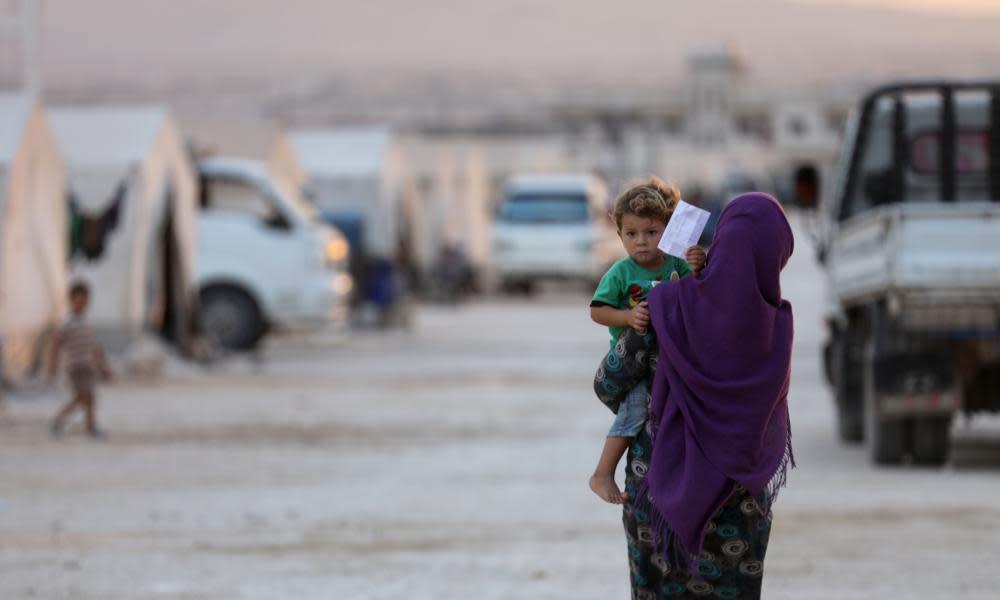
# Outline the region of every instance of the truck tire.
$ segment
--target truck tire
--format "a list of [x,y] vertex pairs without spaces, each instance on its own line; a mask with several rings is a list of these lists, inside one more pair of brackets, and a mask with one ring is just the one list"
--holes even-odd
[[864,424],[864,437],[870,458],[875,464],[900,464],[907,452],[909,443],[908,434],[909,429],[907,420],[902,418],[890,419],[879,414],[878,405],[878,399],[874,383],[874,377],[873,352],[867,351],[863,363],[863,386]]
[[834,389],[837,414],[837,433],[841,441],[851,444],[861,443],[864,438],[864,398],[865,394],[863,376],[863,342],[858,338],[864,335],[859,329],[859,324],[852,324],[835,342],[831,343],[827,356],[830,374],[834,380]]
[[862,442],[864,438],[864,421],[862,413],[852,407],[848,407],[838,403],[838,412],[837,416],[838,434],[840,440],[845,443],[850,444],[858,444]]
[[878,464],[888,464],[895,465],[901,463],[906,453],[908,442],[908,422],[904,419],[885,419],[871,414],[866,422],[865,438],[871,459]]
[[254,299],[246,291],[234,286],[213,286],[202,290],[200,299],[201,309],[201,322],[207,338],[213,345],[230,350],[248,350],[256,346],[266,330],[262,316]]
[[940,465],[945,463],[948,457],[950,446],[950,436],[951,416],[941,417],[923,417],[915,419],[912,424],[911,454],[915,463],[925,465]]

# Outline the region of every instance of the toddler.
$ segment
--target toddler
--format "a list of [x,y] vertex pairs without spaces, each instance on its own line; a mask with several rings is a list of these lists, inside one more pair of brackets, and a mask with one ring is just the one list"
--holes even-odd
[[[699,270],[705,265],[705,251],[698,246],[691,247],[686,254],[687,261],[664,254],[657,246],[681,194],[673,185],[654,177],[629,188],[615,200],[613,216],[621,240],[628,256],[614,264],[601,279],[591,303],[591,316],[594,321],[610,328],[612,347],[627,327],[644,334],[649,324],[646,296],[652,287],[663,281],[674,281]],[[621,405],[608,435],[596,469],[590,480],[590,488],[608,503],[621,504],[624,498],[614,479],[615,469],[622,456],[647,419],[649,391],[644,383],[629,391]]]
[[93,437],[102,438],[105,434],[96,426],[94,388],[98,377],[108,380],[112,376],[106,358],[91,326],[86,322],[85,317],[90,297],[89,289],[85,283],[75,283],[70,290],[71,315],[57,332],[50,361],[50,376],[54,378],[58,370],[60,357],[65,359],[67,373],[72,387],[72,398],[57,414],[50,427],[51,433],[56,436],[61,434],[67,418],[79,407],[84,411],[87,433]]

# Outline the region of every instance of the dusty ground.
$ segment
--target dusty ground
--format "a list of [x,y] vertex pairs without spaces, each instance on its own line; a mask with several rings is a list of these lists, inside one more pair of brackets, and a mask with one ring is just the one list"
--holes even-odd
[[[588,321],[582,295],[554,294],[527,301],[494,301],[453,308],[423,308],[412,333],[366,334],[334,344],[288,338],[272,344],[261,367],[237,360],[207,372],[176,366],[161,384],[121,383],[101,391],[101,418],[111,437],[96,444],[73,432],[58,441],[48,438],[45,423],[62,399],[52,391],[12,398],[0,419],[0,598],[152,599],[157,598],[433,598],[590,599],[627,598],[627,574],[619,512],[590,495],[586,483],[611,417],[592,395],[589,382],[607,335]],[[779,501],[764,582],[767,599],[997,598],[1000,587],[1000,473],[995,466],[951,465],[943,469],[874,469],[859,449],[840,446],[834,439],[829,393],[821,382],[818,365],[820,282],[802,235],[785,280],[785,292],[795,305],[798,326],[791,412],[799,467]],[[995,443],[987,423],[957,433]]]

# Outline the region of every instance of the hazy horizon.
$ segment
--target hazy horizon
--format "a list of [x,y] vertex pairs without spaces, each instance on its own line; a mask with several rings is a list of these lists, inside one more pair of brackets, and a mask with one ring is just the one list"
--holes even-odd
[[[994,77],[1000,64],[1000,16],[945,16],[884,6],[897,0],[685,0],[620,0],[609,10],[604,0],[512,0],[474,4],[461,0],[424,0],[419,3],[372,0],[360,4],[343,0],[213,0],[210,4],[193,0],[89,0],[85,3],[44,2],[41,22],[43,91],[54,102],[167,102],[187,121],[205,129],[278,123],[371,120],[406,121],[416,114],[456,121],[469,114],[530,113],[559,102],[590,95],[610,102],[649,95],[653,102],[681,86],[691,52],[733,45],[747,58],[749,83],[764,92],[814,88],[820,93],[901,77]],[[854,6],[855,1],[879,6]]]
[[[283,83],[289,88],[309,86],[331,75],[347,72],[472,73],[617,82],[676,79],[683,73],[686,56],[694,49],[731,43],[746,53],[754,75],[761,80],[779,82],[830,81],[904,75],[990,74],[1000,62],[1000,45],[995,42],[1000,16],[974,18],[910,13],[888,8],[864,8],[815,0],[678,0],[667,5],[657,0],[623,0],[607,11],[600,0],[517,0],[473,6],[461,0],[434,0],[402,5],[391,0],[372,0],[360,5],[344,0],[325,1],[217,0],[207,4],[190,0],[153,0],[137,3],[121,0],[89,0],[85,3],[43,3],[42,32],[42,74],[51,88],[85,88],[89,85],[147,88],[257,82]],[[895,0],[860,0],[869,4]]]
[[817,4],[852,5],[856,6],[889,8],[909,12],[946,14],[970,16],[987,15],[1000,15],[1000,4],[994,0],[792,0],[800,3]]

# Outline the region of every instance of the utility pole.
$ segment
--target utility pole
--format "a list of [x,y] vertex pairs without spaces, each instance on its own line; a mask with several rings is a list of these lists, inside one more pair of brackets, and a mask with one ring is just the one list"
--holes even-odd
[[10,0],[0,5],[0,89],[14,89],[36,94],[40,91],[41,85],[40,77],[39,28],[40,13],[39,0]]

